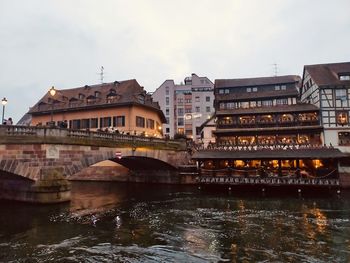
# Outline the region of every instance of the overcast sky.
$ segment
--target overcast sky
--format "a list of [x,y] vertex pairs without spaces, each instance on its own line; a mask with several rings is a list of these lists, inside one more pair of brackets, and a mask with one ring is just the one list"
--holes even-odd
[[48,90],[53,84],[58,90],[100,83],[99,72],[102,65],[105,70],[105,82],[135,78],[148,91],[153,91],[167,79],[174,79],[177,84],[192,73],[202,76],[207,76],[213,81],[219,78],[233,78],[271,76],[274,74],[274,63],[278,64],[278,75],[293,74],[301,75],[304,64],[314,64],[350,61],[350,0],[344,0],[240,0],[127,0],[123,1],[115,0],[80,0],[29,0],[0,0],[0,96],[8,99],[4,117],[12,117],[16,123]]

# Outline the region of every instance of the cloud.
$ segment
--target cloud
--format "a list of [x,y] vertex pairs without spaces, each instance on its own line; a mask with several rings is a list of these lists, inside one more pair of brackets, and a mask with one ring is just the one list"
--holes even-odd
[[25,2],[1,0],[0,5],[0,67],[1,71],[0,78],[1,96],[8,96],[7,112],[17,120],[53,85],[59,88],[69,88],[87,84],[99,83],[99,69],[103,65],[105,69],[105,81],[121,80],[134,78],[149,91],[153,91],[167,79],[174,79],[179,82],[192,73],[208,76],[213,82],[215,78],[228,78],[258,76],[268,76],[273,74],[273,63],[278,63],[279,74],[301,74],[303,65],[308,64],[343,61],[350,57],[348,46],[350,37],[347,33],[350,26],[350,19],[348,13],[350,2],[346,0],[340,0],[334,3],[328,1],[274,0],[259,1],[221,0],[217,1],[203,0],[186,1],[152,0],[145,1],[139,0],[128,1],[116,0],[99,1],[95,0],[77,1],[59,0],[54,1],[34,0]]

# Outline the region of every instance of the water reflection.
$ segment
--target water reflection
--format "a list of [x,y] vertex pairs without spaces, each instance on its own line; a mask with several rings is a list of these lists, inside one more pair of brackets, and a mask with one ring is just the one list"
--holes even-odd
[[0,206],[0,262],[15,260],[19,262],[87,262],[122,262],[302,262],[348,262],[350,258],[350,211],[349,197],[335,198],[331,197],[315,198],[284,197],[278,198],[270,197],[205,193],[189,188],[177,188],[173,186],[155,186],[89,182],[89,183],[73,183],[72,202],[55,206],[32,206],[2,202]]

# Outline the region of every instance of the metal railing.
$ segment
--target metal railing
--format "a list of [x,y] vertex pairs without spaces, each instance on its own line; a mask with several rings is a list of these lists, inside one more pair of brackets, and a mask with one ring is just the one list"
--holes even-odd
[[331,186],[340,186],[339,179],[316,179],[294,178],[252,178],[230,177],[220,177],[202,176],[197,178],[197,183],[208,184],[216,184],[239,185],[298,185]]

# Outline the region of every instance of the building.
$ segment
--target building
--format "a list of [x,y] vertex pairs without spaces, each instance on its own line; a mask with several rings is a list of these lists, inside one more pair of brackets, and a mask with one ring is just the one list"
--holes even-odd
[[199,182],[206,184],[253,185],[268,186],[293,185],[299,187],[304,184],[315,185],[349,186],[348,173],[343,162],[348,156],[329,145],[323,145],[322,128],[319,108],[313,104],[300,102],[299,91],[301,80],[300,76],[289,75],[271,77],[238,79],[219,79],[214,82],[216,128],[214,132],[216,143],[208,145],[206,149],[196,151],[191,158],[196,161],[199,169]]
[[299,95],[298,90],[301,78],[299,76],[290,75],[288,76],[282,76],[244,79],[219,79],[215,81],[215,104],[217,123],[215,134],[217,143],[243,146],[246,145],[266,145],[321,144],[321,135],[322,129],[319,118],[319,110],[315,105],[304,103],[299,103]]
[[72,129],[97,130],[102,130],[117,131],[122,133],[162,137],[162,124],[166,121],[163,113],[160,109],[158,103],[152,101],[152,97],[133,79],[119,82],[105,83],[97,85],[86,86],[70,89],[57,90],[53,97],[49,92],[42,97],[28,112],[32,117],[32,125],[55,125],[60,127],[65,126]]
[[304,66],[301,91],[301,101],[317,106],[320,110],[321,118],[320,117],[321,123],[324,129],[323,142],[328,145],[331,144],[337,147],[343,151],[350,152],[350,132],[349,128],[350,100],[350,62],[346,62],[344,63],[323,64],[313,65],[308,65]]
[[206,77],[200,77],[193,73],[191,77],[186,77],[183,84],[175,84],[173,80],[166,80],[152,95],[154,101],[158,102],[166,118],[167,122],[163,126],[164,134],[172,138],[177,133],[184,134],[189,138],[196,140],[200,140],[200,126],[213,115],[214,111],[213,104],[214,96],[213,92],[214,84]]
[[209,145],[214,143],[215,144],[216,142],[214,134],[215,130],[216,130],[215,115],[213,115],[210,119],[206,120],[200,127],[201,139],[201,143],[203,148],[207,148],[208,146]]

